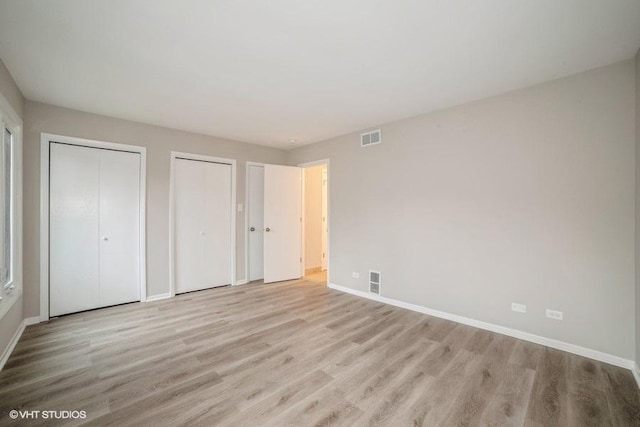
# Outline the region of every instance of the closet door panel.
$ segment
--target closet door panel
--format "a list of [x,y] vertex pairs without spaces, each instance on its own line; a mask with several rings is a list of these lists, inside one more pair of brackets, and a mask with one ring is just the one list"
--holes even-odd
[[212,287],[230,284],[231,278],[231,255],[230,251],[231,241],[231,164],[205,163],[205,192],[203,196],[205,201],[204,222],[204,248],[203,283],[205,287]]
[[50,234],[49,238],[50,268],[50,317],[95,308],[100,305],[99,294],[99,151],[90,148],[53,143],[50,146]]
[[107,150],[100,150],[100,296],[102,306],[112,305],[135,301],[140,299],[140,185],[140,154]]
[[174,206],[175,240],[175,267],[176,293],[186,292],[203,288],[204,275],[204,223],[205,201],[204,197],[205,191],[205,178],[206,172],[204,163],[180,159],[175,159],[174,174],[174,192],[175,202]]

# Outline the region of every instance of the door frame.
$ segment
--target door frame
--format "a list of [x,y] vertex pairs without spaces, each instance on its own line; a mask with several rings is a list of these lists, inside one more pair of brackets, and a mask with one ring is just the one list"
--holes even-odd
[[230,237],[230,270],[231,274],[230,281],[230,285],[236,285],[236,178],[236,160],[199,154],[171,151],[170,158],[170,185],[169,196],[170,200],[169,217],[169,265],[170,297],[176,296],[175,272],[176,268],[175,263],[175,180],[175,162],[177,158],[188,160],[227,164],[231,166],[231,201],[230,208],[231,212]]
[[327,268],[328,256],[327,242],[328,236],[328,203],[328,167],[324,167],[322,173],[321,194],[322,202],[321,206],[323,219],[322,224],[323,231],[322,229],[321,243],[322,247],[323,255],[321,262],[321,270],[326,271],[329,269]]
[[[330,158],[323,159],[297,164],[297,166],[303,169],[320,165],[326,165],[327,173],[327,224],[326,226],[328,231],[326,237],[326,256],[327,286],[330,282],[330,246],[331,216],[331,212],[330,208],[331,204],[330,197]],[[301,267],[301,276],[304,277],[306,268],[305,251],[305,219],[306,215],[305,208],[305,173],[303,170],[302,177],[302,211],[301,254],[302,258]]]
[[249,225],[250,200],[249,169],[251,166],[260,167],[264,167],[266,163],[246,161],[245,166],[245,204],[244,208],[245,212],[244,218],[245,230],[244,228],[245,246],[245,279],[239,282],[238,284],[245,284],[250,282],[250,276],[249,253],[250,249],[249,244],[249,233],[248,229]]
[[139,243],[140,291],[140,301],[144,302],[147,298],[146,275],[146,147],[87,139],[46,133],[41,133],[40,140],[41,161],[40,166],[40,313],[39,317],[41,322],[49,320],[49,217],[50,143],[60,143],[91,148],[106,149],[136,153],[140,153],[140,220]]

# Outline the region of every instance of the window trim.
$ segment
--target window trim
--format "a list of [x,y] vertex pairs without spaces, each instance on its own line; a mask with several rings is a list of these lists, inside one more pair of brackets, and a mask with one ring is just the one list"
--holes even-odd
[[3,134],[6,127],[12,135],[11,150],[11,208],[10,212],[11,232],[10,259],[10,280],[4,285],[0,287],[0,294],[3,298],[0,302],[0,320],[13,307],[23,294],[22,224],[23,220],[22,213],[22,204],[23,138],[23,121],[4,96],[0,92],[0,124]]
[[[4,291],[7,291],[12,286],[13,278],[13,261],[15,248],[13,246],[15,238],[15,234],[13,226],[15,220],[14,203],[14,195],[15,191],[14,186],[14,182],[15,178],[13,173],[14,169],[14,160],[13,156],[14,148],[13,146],[14,136],[10,128],[3,123],[0,123],[2,125],[1,129],[2,133],[2,141],[1,139],[2,146],[0,150],[4,150],[4,138],[6,134],[5,132],[8,132],[10,136],[9,151],[10,158],[9,165],[10,169],[9,182],[10,185],[9,190],[9,204],[10,208],[9,215],[9,227],[10,231],[9,236],[9,262],[7,282],[1,285]],[[3,152],[2,161],[3,163],[5,160]],[[4,165],[0,165],[0,167],[4,167]]]

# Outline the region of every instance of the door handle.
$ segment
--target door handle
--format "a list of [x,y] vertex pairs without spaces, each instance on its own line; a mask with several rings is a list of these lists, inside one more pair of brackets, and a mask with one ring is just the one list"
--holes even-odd
[[250,231],[252,232],[255,231],[255,227],[251,226],[253,227],[250,227]]
[[266,228],[265,229],[266,232],[270,232],[272,230],[268,227]]
[[108,237],[107,236],[103,236],[102,239],[104,241],[108,241]]

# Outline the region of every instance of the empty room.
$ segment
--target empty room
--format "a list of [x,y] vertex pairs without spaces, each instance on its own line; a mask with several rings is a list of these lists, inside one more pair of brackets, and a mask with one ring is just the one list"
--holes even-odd
[[0,426],[577,426],[640,426],[640,0],[342,0],[307,1],[151,0],[0,0]]

